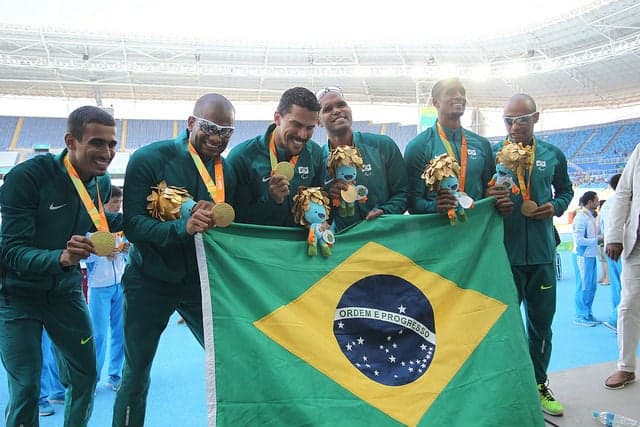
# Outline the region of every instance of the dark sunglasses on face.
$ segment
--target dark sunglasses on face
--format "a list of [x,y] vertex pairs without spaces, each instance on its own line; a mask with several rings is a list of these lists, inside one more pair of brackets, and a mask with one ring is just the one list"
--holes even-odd
[[222,126],[208,120],[195,116],[193,116],[196,120],[202,132],[210,136],[218,136],[222,139],[229,139],[232,135],[235,129],[233,126]]
[[537,112],[533,112],[528,114],[520,116],[513,117],[509,117],[505,116],[503,118],[505,125],[510,127],[516,124],[528,125],[533,120],[533,116],[538,113]]

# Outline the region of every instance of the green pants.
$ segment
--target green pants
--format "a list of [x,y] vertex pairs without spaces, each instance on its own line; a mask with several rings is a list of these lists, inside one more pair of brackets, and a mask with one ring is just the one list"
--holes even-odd
[[526,318],[526,329],[529,345],[529,350],[533,365],[537,384],[544,384],[547,379],[547,372],[552,350],[552,323],[556,307],[556,275],[554,263],[511,267],[518,294],[519,302],[523,304]]
[[129,265],[122,279],[124,290],[124,314],[125,360],[121,385],[115,400],[112,426],[117,427],[142,427],[144,423],[146,404],[150,383],[150,370],[158,345],[160,337],[174,311],[178,311],[200,344],[204,346],[201,297],[199,283],[172,283],[162,282],[144,277]]
[[95,348],[89,314],[82,291],[78,290],[62,295],[49,295],[46,299],[34,298],[22,298],[0,294],[0,355],[8,376],[9,401],[5,411],[6,427],[30,427],[39,425],[39,413],[38,404],[42,363],[41,340],[43,325],[56,347],[61,381],[66,386],[64,427],[86,427],[91,414],[97,376]]

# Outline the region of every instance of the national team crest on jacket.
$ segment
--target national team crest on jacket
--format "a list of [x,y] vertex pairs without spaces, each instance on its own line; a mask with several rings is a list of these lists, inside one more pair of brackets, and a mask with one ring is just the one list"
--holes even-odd
[[336,309],[334,324],[334,334],[343,353],[356,368],[370,379],[384,385],[399,386],[414,382],[427,371],[432,361],[436,344],[433,308],[422,292],[404,279],[391,275],[372,275],[359,280],[345,291]]

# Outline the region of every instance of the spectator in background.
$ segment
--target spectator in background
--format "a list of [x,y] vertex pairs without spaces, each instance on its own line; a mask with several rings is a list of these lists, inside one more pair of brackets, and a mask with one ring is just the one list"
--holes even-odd
[[[237,176],[238,188],[235,204],[237,215],[236,222],[266,225],[295,227],[292,210],[294,196],[300,186],[313,187],[322,186],[324,167],[321,147],[311,140],[317,122],[320,106],[315,95],[306,88],[297,87],[286,90],[282,95],[274,115],[274,123],[269,126],[264,134],[243,142],[232,149],[227,160],[233,167]],[[292,176],[285,176],[279,168],[280,163],[289,164],[288,168]]]
[[[144,426],[146,402],[150,384],[150,371],[160,338],[172,314],[177,310],[200,345],[204,345],[201,289],[196,257],[194,235],[208,230],[217,225],[213,216],[214,205],[233,200],[236,186],[234,173],[221,155],[234,131],[235,109],[229,100],[220,94],[211,93],[200,97],[187,121],[187,128],[174,139],[155,142],[138,149],[131,157],[125,173],[124,203],[125,235],[132,244],[122,280],[125,301],[124,308],[125,358],[121,385],[117,393],[113,413],[112,426]],[[163,182],[168,187],[184,188],[193,198],[194,206],[183,210],[179,217],[148,209],[148,198],[152,193],[157,196]]]
[[[521,190],[519,195],[511,195],[515,208],[510,215],[504,216],[504,241],[510,262],[519,302],[525,309],[527,337],[542,409],[546,413],[556,416],[562,415],[564,408],[549,389],[547,372],[552,350],[552,324],[556,308],[556,237],[553,225],[553,216],[562,216],[573,197],[572,185],[567,172],[567,163],[564,155],[557,147],[534,136],[534,127],[539,119],[536,103],[528,94],[516,94],[510,98],[504,110],[504,121],[508,136],[507,140],[493,147],[496,152],[511,143],[521,143],[532,148],[535,162],[523,173],[526,184],[518,181]],[[522,208],[525,200],[532,201],[535,208],[531,211]]]
[[[368,190],[365,203],[356,202],[354,216],[339,216],[339,210],[333,207],[331,216],[337,231],[345,227],[363,220],[372,220],[384,214],[403,214],[406,209],[407,189],[406,168],[401,153],[394,141],[386,136],[362,132],[354,132],[352,128],[352,112],[341,90],[336,87],[328,87],[320,90],[316,95],[321,106],[319,117],[319,124],[327,130],[328,142],[323,148],[323,163],[326,164],[331,150],[344,145],[356,147],[363,160],[362,170],[357,172],[356,180],[358,185],[363,185]],[[341,191],[345,191],[349,188],[345,180],[335,179],[329,183],[329,196],[333,199],[341,200]]]
[[64,404],[65,398],[65,388],[60,382],[54,346],[46,332],[43,329],[41,346],[43,358],[40,384],[39,413],[40,416],[48,416],[52,415],[56,412],[51,404]]
[[437,121],[433,126],[416,136],[407,146],[405,152],[408,180],[408,208],[410,213],[444,213],[456,206],[457,200],[447,189],[442,189],[437,193],[429,191],[422,176],[426,166],[431,159],[446,153],[455,158],[462,170],[466,170],[466,174],[459,177],[459,188],[473,199],[477,200],[493,195],[496,199],[496,207],[502,215],[510,214],[514,206],[504,186],[487,186],[495,171],[495,161],[489,140],[461,127],[461,119],[466,107],[466,91],[459,78],[448,78],[436,82],[431,91],[433,104],[437,110]]
[[10,395],[5,414],[6,427],[38,425],[38,392],[42,363],[41,343],[43,327],[55,345],[59,357],[61,382],[67,386],[64,427],[86,427],[91,414],[97,375],[95,349],[90,317],[81,287],[82,279],[79,261],[96,252],[94,242],[85,235],[88,231],[99,230],[93,237],[98,243],[112,232],[121,230],[122,216],[103,212],[102,201],[109,201],[111,185],[107,169],[115,155],[116,139],[116,125],[112,116],[100,108],[87,106],[74,110],[69,116],[64,137],[66,148],[58,155],[40,155],[16,165],[5,177],[4,184],[0,189],[2,263],[4,267],[2,294],[0,298],[0,355],[7,372]]
[[[618,306],[620,302],[621,288],[621,283],[622,263],[620,259],[614,260],[605,253],[609,276],[612,306],[612,310],[608,319],[604,321],[604,325],[612,330],[617,331],[617,326]],[[613,195],[609,200],[604,202],[601,206],[599,218],[599,222],[605,241],[607,240],[606,232],[607,228],[607,224],[612,214],[611,211],[613,204]],[[615,193],[621,174],[618,173],[612,176],[609,181],[609,185]]]
[[593,327],[602,323],[593,317],[592,306],[597,287],[597,250],[599,242],[596,213],[599,203],[597,194],[593,191],[587,191],[579,199],[579,208],[576,213],[573,223],[574,252],[576,259],[576,271],[575,314],[574,325]]
[[618,308],[618,322],[617,326],[619,353],[616,371],[605,380],[605,387],[612,389],[618,389],[635,380],[636,355],[640,336],[640,246],[638,242],[640,206],[640,144],[634,150],[623,171],[612,200],[613,204],[607,219],[605,233],[606,253],[614,261],[618,261],[622,255],[622,286],[621,299]]
[[606,200],[599,200],[599,206],[597,211],[598,225],[598,236],[599,240],[598,251],[598,261],[600,265],[598,280],[598,284],[604,286],[608,286],[610,283],[607,260],[606,255],[604,251],[604,233],[604,228],[602,225],[602,221],[600,217],[602,207]]
[[[116,246],[111,254],[107,256],[98,256],[93,254],[85,261],[87,269],[88,283],[88,303],[93,326],[97,360],[97,378],[99,382],[105,358],[107,333],[109,332],[110,340],[109,350],[110,356],[107,385],[115,391],[120,387],[121,373],[124,356],[123,329],[123,295],[121,280],[128,254],[129,244],[122,233],[116,233]],[[111,193],[111,199],[105,205],[105,211],[119,213],[122,205],[122,191],[120,187],[112,186]]]

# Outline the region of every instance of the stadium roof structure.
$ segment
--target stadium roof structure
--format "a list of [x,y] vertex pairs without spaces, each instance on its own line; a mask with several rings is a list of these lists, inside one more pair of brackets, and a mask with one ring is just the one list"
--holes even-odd
[[513,92],[530,92],[545,109],[596,107],[606,108],[640,103],[640,5],[637,0],[595,1],[537,27],[477,40],[450,43],[430,42],[405,44],[352,42],[324,44],[320,42],[293,42],[286,46],[270,42],[227,41],[132,34],[102,34],[0,24],[0,95],[95,98],[100,106],[102,99],[191,101],[206,91],[219,91],[235,101],[274,102],[286,88],[299,85],[315,89],[330,85],[341,86],[350,102],[424,104],[428,102],[431,85],[440,78],[457,75],[464,80],[470,104],[479,108],[500,107]]

